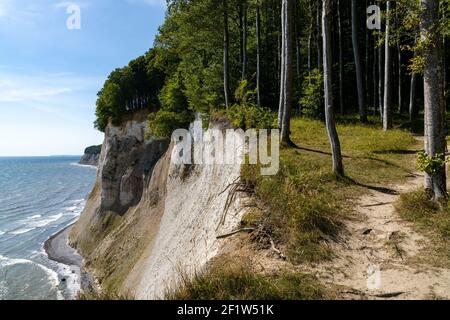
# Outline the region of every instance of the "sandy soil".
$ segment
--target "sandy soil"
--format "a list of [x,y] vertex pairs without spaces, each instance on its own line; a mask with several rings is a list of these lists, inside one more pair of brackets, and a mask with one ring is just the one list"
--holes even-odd
[[450,270],[436,268],[411,262],[411,258],[420,254],[428,239],[414,231],[410,224],[400,219],[396,213],[394,205],[398,198],[400,193],[417,189],[423,182],[423,177],[417,174],[404,184],[393,187],[396,192],[392,194],[374,191],[360,198],[355,209],[356,217],[347,223],[347,234],[341,243],[333,245],[337,257],[331,262],[315,266],[313,272],[325,283],[341,286],[342,297],[349,299],[420,299],[441,298],[450,299]]

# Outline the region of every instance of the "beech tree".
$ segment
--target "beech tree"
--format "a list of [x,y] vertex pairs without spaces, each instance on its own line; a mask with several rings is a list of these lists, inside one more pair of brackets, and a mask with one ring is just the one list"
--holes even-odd
[[355,65],[356,71],[357,85],[358,97],[359,113],[361,123],[366,123],[367,121],[366,96],[362,65],[358,40],[358,27],[357,20],[359,16],[357,4],[357,0],[352,0],[351,4],[352,28],[352,39],[354,58]]
[[282,29],[281,63],[280,92],[278,123],[281,130],[281,142],[288,145],[292,144],[290,137],[290,121],[293,96],[293,72],[292,68],[293,64],[293,42],[294,30],[293,7],[294,9],[293,0],[283,0],[281,13]]
[[445,112],[443,71],[442,40],[438,27],[439,19],[439,0],[420,0],[421,9],[420,26],[421,41],[423,45],[424,65],[423,75],[424,81],[424,96],[425,148],[426,155],[435,159],[440,159],[440,166],[433,172],[425,172],[425,188],[433,200],[441,203],[447,201],[445,162],[446,141],[445,126]]
[[386,11],[386,19],[385,42],[385,55],[384,80],[383,119],[383,129],[386,131],[392,128],[392,79],[392,49],[390,44],[391,30],[391,17],[393,5],[393,1],[388,1]]
[[325,110],[326,127],[332,151],[333,172],[339,176],[344,176],[344,170],[342,162],[340,143],[335,123],[332,83],[332,51],[330,27],[331,5],[331,0],[322,0],[322,27],[323,49],[323,64],[324,86]]
[[230,105],[230,82],[229,59],[229,42],[230,42],[229,38],[228,15],[228,9],[227,0],[223,0],[223,4],[224,36],[224,45],[223,49],[224,53],[223,63],[224,75],[223,79],[224,87],[225,106],[227,109]]

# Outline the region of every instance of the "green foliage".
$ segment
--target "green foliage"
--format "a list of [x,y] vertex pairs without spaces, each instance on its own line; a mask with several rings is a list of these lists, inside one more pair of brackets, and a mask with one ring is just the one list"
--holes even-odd
[[247,105],[252,105],[256,104],[255,97],[256,99],[256,90],[249,90],[248,87],[248,82],[247,80],[244,80],[240,81],[238,86],[235,91],[235,99],[237,103],[238,104],[246,106]]
[[265,275],[259,274],[250,269],[248,265],[240,265],[235,262],[227,261],[227,263],[218,263],[205,273],[195,276],[193,281],[184,276],[181,288],[167,295],[166,298],[173,300],[313,300],[331,298],[331,297],[317,279],[312,276],[301,273],[287,272],[282,272],[276,275]]
[[277,115],[268,108],[258,107],[255,105],[252,104],[248,105],[234,105],[227,110],[228,119],[229,118],[233,127],[237,128],[241,128],[245,130],[250,128],[259,129],[271,129],[277,127]]
[[122,117],[125,113],[134,109],[144,107],[148,108],[157,107],[159,103],[158,99],[158,95],[161,90],[165,77],[162,71],[157,66],[155,60],[157,57],[157,51],[151,50],[145,54],[131,61],[126,67],[117,69],[111,72],[104,84],[103,88],[99,91],[96,106],[96,114],[95,127],[103,132],[110,121],[114,125],[120,125]]
[[161,109],[156,112],[149,115],[149,130],[146,134],[147,137],[153,136],[160,137],[170,137],[173,131],[180,128],[187,128],[191,122],[195,119],[194,112],[187,107],[187,100],[185,95],[183,83],[179,72],[175,72],[167,81],[160,93],[159,97],[161,104]]
[[424,172],[428,174],[433,175],[437,174],[440,170],[442,170],[447,160],[443,154],[437,154],[433,156],[428,155],[425,151],[422,151],[418,153],[417,162],[417,169],[422,172]]
[[177,112],[162,110],[154,113],[149,114],[149,130],[146,134],[147,139],[152,136],[163,138],[170,138],[174,130],[182,128],[187,128],[194,119],[193,113],[187,110],[182,112]]
[[322,106],[323,102],[323,77],[322,72],[318,69],[313,69],[310,75],[306,76],[304,82],[303,80],[302,92],[300,100],[301,109],[304,116],[315,119],[323,119],[324,115],[324,111]]
[[183,92],[184,90],[183,84],[181,80],[180,74],[177,72],[170,77],[164,86],[159,95],[159,99],[163,110],[175,112],[185,110],[187,105],[187,101],[185,96]]
[[102,146],[103,145],[98,145],[94,146],[91,146],[86,148],[84,152],[84,154],[94,155],[96,154],[100,154]]
[[337,238],[342,226],[342,220],[351,215],[354,204],[351,200],[368,190],[358,186],[355,182],[366,185],[384,185],[404,179],[406,175],[414,169],[408,165],[413,162],[415,155],[403,151],[417,147],[418,142],[408,133],[398,130],[383,132],[378,125],[342,124],[338,126],[347,174],[351,179],[337,179],[330,173],[331,163],[327,133],[323,122],[309,119],[293,118],[291,128],[293,141],[304,148],[300,150],[289,148],[281,149],[280,170],[276,176],[261,177],[259,167],[246,165],[241,170],[242,181],[248,186],[253,188],[258,206],[265,209],[261,212],[253,212],[245,217],[245,225],[257,228],[263,226],[264,230],[271,235],[279,248],[295,263],[318,261],[329,259],[334,255],[327,242]]

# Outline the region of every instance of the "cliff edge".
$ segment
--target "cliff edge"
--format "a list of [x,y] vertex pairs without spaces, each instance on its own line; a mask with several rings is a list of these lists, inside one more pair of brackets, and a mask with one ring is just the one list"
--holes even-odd
[[[173,143],[166,139],[145,138],[147,113],[141,112],[129,116],[120,127],[108,126],[100,156],[96,182],[87,202],[86,207],[79,220],[72,228],[69,242],[83,254],[86,268],[93,273],[101,289],[141,299],[162,299],[168,291],[176,288],[182,276],[192,276],[203,269],[209,261],[217,255],[223,243],[216,236],[235,229],[240,223],[242,214],[241,205],[242,199],[231,197],[234,201],[229,204],[231,185],[240,178],[240,165],[179,165],[172,162]],[[224,207],[230,207],[224,217]]]
[[84,154],[81,159],[80,158],[79,164],[84,165],[97,166],[101,151],[102,145],[97,145],[99,146],[91,146],[85,149]]

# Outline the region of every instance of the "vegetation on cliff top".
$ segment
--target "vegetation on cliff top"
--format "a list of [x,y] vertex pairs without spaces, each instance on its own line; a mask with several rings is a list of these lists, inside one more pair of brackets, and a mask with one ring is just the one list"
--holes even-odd
[[101,152],[102,145],[97,145],[95,146],[91,146],[86,148],[84,152],[85,155],[93,155],[100,154]]

